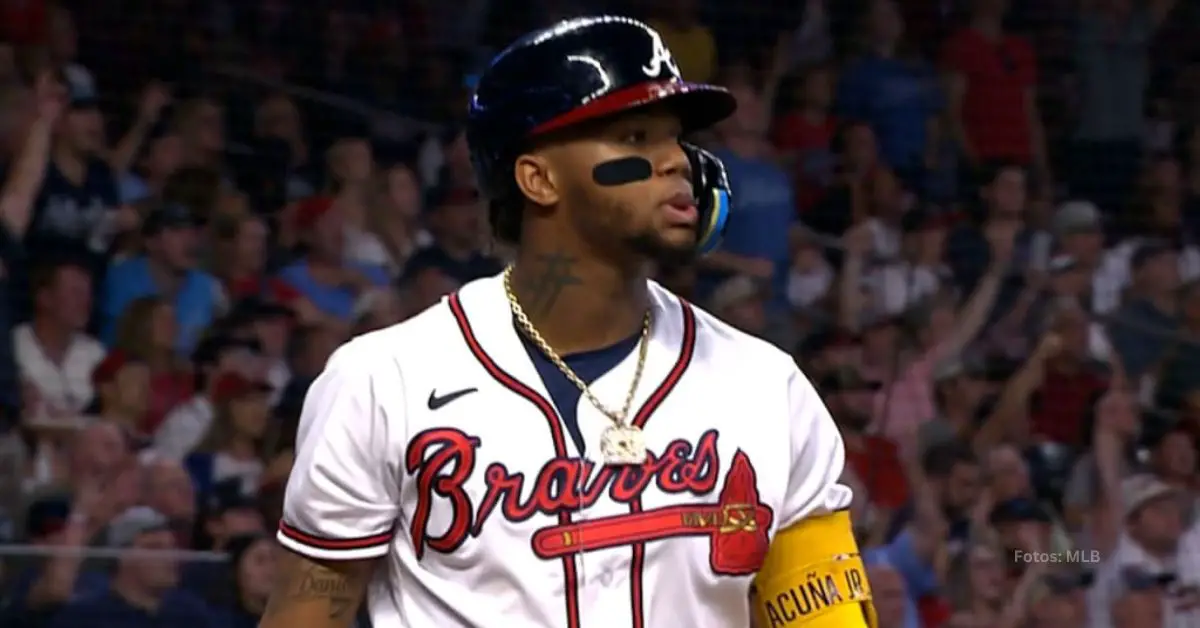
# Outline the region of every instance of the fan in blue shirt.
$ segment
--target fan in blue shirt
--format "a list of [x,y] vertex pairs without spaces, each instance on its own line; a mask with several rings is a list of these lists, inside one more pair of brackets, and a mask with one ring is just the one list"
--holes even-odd
[[894,600],[902,610],[904,628],[920,628],[919,602],[922,597],[938,591],[937,575],[928,559],[923,556],[912,530],[905,530],[887,545],[865,549],[862,553],[875,592],[877,608],[882,615],[888,603],[881,604],[890,592],[903,593],[899,600]]
[[195,218],[187,208],[176,204],[169,204],[155,209],[146,218],[143,224],[145,251],[143,255],[114,263],[105,279],[101,307],[101,337],[110,345],[114,338],[116,322],[130,303],[142,297],[160,295],[174,304],[178,326],[176,346],[181,353],[189,353],[216,316],[221,296],[221,288],[215,278],[195,268],[198,237]]
[[373,289],[387,286],[389,278],[383,268],[344,261],[345,234],[344,221],[331,198],[317,197],[301,202],[297,208],[296,222],[305,239],[307,251],[302,259],[282,269],[279,274],[280,280],[297,291],[325,315],[343,322],[350,322],[356,314],[355,308],[360,296]]
[[[771,306],[782,309],[787,307],[786,287],[790,262],[790,248],[792,227],[797,223],[791,183],[787,174],[768,160],[756,157],[743,157],[730,150],[718,150],[714,151],[725,163],[733,196],[734,210],[730,215],[719,251],[743,258],[770,262],[773,268],[770,281],[772,299]],[[702,294],[709,294],[729,274],[706,272],[699,277],[699,288]]]

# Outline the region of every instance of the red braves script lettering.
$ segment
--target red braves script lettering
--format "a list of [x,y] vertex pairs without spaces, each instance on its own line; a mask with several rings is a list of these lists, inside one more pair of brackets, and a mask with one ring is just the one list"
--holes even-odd
[[[531,480],[532,488],[527,492],[525,474],[512,472],[502,463],[491,463],[485,472],[486,491],[477,509],[463,486],[475,470],[480,439],[455,429],[440,428],[421,432],[411,441],[406,454],[406,471],[415,475],[419,496],[412,523],[412,541],[419,560],[426,548],[443,553],[453,552],[470,536],[478,536],[487,520],[497,508],[503,518],[513,522],[525,521],[537,514],[552,515],[579,510],[595,504],[606,491],[611,499],[620,503],[632,503],[653,482],[663,493],[704,495],[714,491],[720,467],[715,429],[704,433],[696,444],[677,439],[666,446],[661,455],[650,453],[646,462],[639,466],[602,466],[597,470],[592,462],[580,459],[553,459],[546,463]],[[427,528],[433,503],[437,498],[448,501],[452,510],[452,521],[446,532],[437,538],[428,534]]]

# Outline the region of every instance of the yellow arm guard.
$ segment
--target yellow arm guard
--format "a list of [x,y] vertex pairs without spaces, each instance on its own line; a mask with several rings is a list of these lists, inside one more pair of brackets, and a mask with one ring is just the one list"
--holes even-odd
[[776,534],[769,548],[764,562],[754,582],[754,611],[757,628],[805,627],[810,628],[873,628],[878,625],[871,599],[871,590],[853,533],[848,511],[840,511],[833,514],[806,519]]

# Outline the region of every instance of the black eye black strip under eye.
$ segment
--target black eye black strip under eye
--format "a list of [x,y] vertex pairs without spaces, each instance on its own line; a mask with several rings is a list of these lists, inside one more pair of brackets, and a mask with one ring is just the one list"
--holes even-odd
[[631,156],[600,163],[593,168],[593,179],[598,185],[607,187],[624,185],[646,180],[652,177],[653,171],[651,163],[643,157]]

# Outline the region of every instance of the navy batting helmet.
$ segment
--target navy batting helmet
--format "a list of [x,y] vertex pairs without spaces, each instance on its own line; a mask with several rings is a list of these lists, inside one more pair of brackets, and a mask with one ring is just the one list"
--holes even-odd
[[[482,190],[491,200],[491,220],[497,237],[509,241],[517,240],[522,196],[515,183],[513,170],[517,156],[538,136],[583,122],[654,103],[668,103],[680,118],[685,132],[706,128],[731,115],[737,106],[734,97],[722,87],[684,81],[674,60],[659,34],[644,23],[625,17],[601,16],[569,19],[524,36],[494,58],[479,79],[468,109],[467,139]],[[702,251],[711,248],[717,235],[703,227],[723,223],[728,204],[726,187],[719,203],[700,203],[702,232],[697,246]],[[703,214],[708,206],[722,213],[719,220]],[[696,191],[705,201],[711,191]],[[690,154],[694,171],[698,165],[695,155]]]

